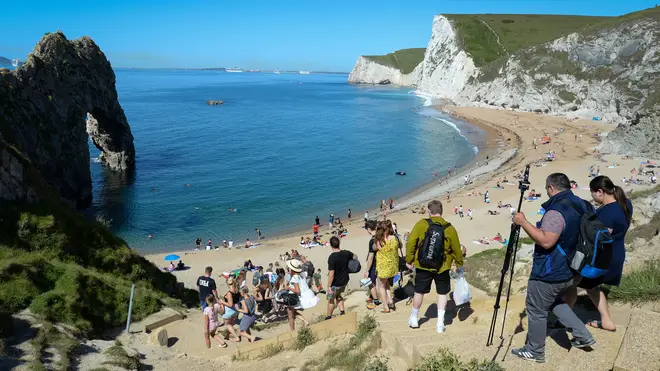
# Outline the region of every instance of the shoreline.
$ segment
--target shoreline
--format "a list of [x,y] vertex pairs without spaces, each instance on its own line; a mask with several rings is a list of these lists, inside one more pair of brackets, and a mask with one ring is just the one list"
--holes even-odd
[[[388,213],[388,219],[397,224],[397,229],[401,235],[426,215],[417,214],[413,207],[432,198],[441,199],[444,206],[443,217],[457,229],[461,243],[467,248],[469,256],[487,249],[498,248],[504,246],[493,239],[498,233],[504,235],[509,234],[511,219],[509,209],[498,208],[498,201],[504,205],[517,203],[520,193],[515,178],[525,164],[534,164],[530,174],[530,189],[543,189],[546,176],[559,170],[583,186],[573,191],[576,195],[585,199],[590,199],[588,171],[589,166],[600,166],[603,174],[614,180],[630,174],[630,169],[639,166],[638,160],[609,155],[598,157],[591,150],[600,142],[600,133],[612,130],[612,126],[584,120],[574,122],[556,117],[508,111],[496,111],[483,108],[449,106],[440,108],[475,125],[487,125],[502,135],[508,147],[502,148],[497,141],[486,141],[501,154],[486,165],[475,158],[472,167],[466,166],[449,181],[440,184],[436,181],[432,186],[413,197],[400,201],[395,209]],[[216,273],[238,269],[247,260],[262,266],[277,262],[282,266],[281,254],[295,249],[307,257],[323,273],[327,273],[326,262],[331,249],[322,246],[306,249],[299,245],[300,236],[311,236],[313,231],[309,230],[265,240],[259,247],[252,249],[223,249],[207,251],[178,250],[182,261],[192,269],[172,272],[178,281],[191,288],[195,288],[195,280],[206,266],[212,266]],[[366,257],[370,236],[363,228],[363,219],[361,213],[356,215],[350,223],[343,223],[349,234],[341,240],[341,248],[357,255],[361,261]],[[538,211],[543,200],[530,200],[523,203],[522,209],[532,223],[540,219]],[[166,265],[164,258],[168,253],[156,253],[143,255],[157,266],[162,267]],[[532,140],[545,135],[552,136],[552,143],[543,145],[534,145]],[[453,210],[460,206],[472,212],[472,217],[460,217]],[[464,171],[472,171],[474,181],[468,185],[463,184]],[[327,241],[331,235],[325,226],[320,229],[320,240]],[[349,284],[349,288],[358,289],[360,275],[355,275]],[[556,160],[549,162],[543,161],[548,150],[556,153]],[[644,189],[645,187],[624,185],[626,191]],[[443,197],[446,189],[453,189],[450,200]],[[488,190],[491,202],[486,204],[483,195]],[[584,140],[577,140],[577,134],[584,135]]]
[[[459,168],[449,176],[438,176],[400,197],[392,210],[388,212],[388,216],[406,211],[415,204],[423,202],[425,197],[430,198],[443,196],[446,190],[452,191],[463,186],[462,178],[466,174],[471,174],[473,180],[498,168],[517,154],[509,153],[504,161],[497,161],[508,151],[499,146],[499,140],[504,137],[501,131],[508,131],[490,125],[485,122],[474,122],[463,117],[456,115],[442,106],[434,105],[433,109],[451,116],[481,130],[485,133],[485,143],[481,142],[475,143],[468,139],[469,144],[478,149],[474,158]],[[295,231],[271,235],[261,241],[256,249],[262,249],[272,242],[275,243],[298,236],[310,235],[310,228],[301,226],[299,228],[295,227]],[[173,253],[180,255],[196,251],[191,240],[191,245],[189,249],[171,248],[166,247],[153,251],[149,251],[134,249],[140,255],[146,257],[160,254]],[[345,228],[361,224],[363,220],[363,213],[361,210],[353,214],[351,221],[339,216]],[[375,206],[370,209],[370,219],[377,219],[383,215]],[[319,229],[319,236],[329,233],[326,223],[322,220],[326,219],[322,217]],[[245,241],[234,241],[234,247],[243,245]],[[487,155],[491,160],[490,165],[485,164]],[[223,240],[216,240],[219,246]],[[438,196],[426,196],[430,193]],[[206,251],[203,246],[199,251]],[[445,187],[450,184],[450,189]],[[257,240],[250,239],[253,243]]]

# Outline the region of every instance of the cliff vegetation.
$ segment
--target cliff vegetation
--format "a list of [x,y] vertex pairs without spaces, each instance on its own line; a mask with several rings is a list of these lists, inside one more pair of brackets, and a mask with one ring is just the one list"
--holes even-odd
[[392,67],[398,69],[403,74],[409,74],[424,60],[425,48],[411,48],[409,49],[402,49],[385,55],[363,56],[367,59],[382,65]]

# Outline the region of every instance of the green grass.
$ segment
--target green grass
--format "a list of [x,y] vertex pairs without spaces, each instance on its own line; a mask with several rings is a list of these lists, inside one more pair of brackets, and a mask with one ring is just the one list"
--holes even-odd
[[47,369],[44,363],[53,356],[47,354],[46,350],[51,349],[55,350],[59,356],[59,363],[50,366],[52,366],[59,370],[69,370],[72,365],[72,354],[74,350],[79,344],[77,340],[66,334],[62,333],[50,323],[43,323],[39,329],[36,336],[31,341],[35,358],[30,364],[31,370],[43,370]]
[[367,365],[364,370],[365,371],[387,371],[390,369],[388,368],[386,360],[379,359],[375,359],[370,362]]
[[482,290],[491,295],[496,295],[496,288],[492,288],[492,282],[499,280],[506,250],[506,246],[501,248],[488,249],[468,257],[465,260],[465,275],[469,284]]
[[317,341],[317,336],[311,328],[307,326],[303,326],[298,330],[296,340],[294,345],[294,349],[300,351],[304,349],[308,346],[311,345]]
[[300,371],[318,371],[339,370],[351,371],[356,370],[363,370],[372,355],[380,346],[380,336],[376,333],[377,323],[374,316],[370,315],[365,317],[359,322],[357,331],[349,342],[343,344],[331,346],[322,357],[308,361],[300,368]]
[[632,192],[628,197],[631,200],[633,200],[647,197],[655,194],[660,192],[660,184],[645,190]]
[[625,237],[625,243],[631,243],[638,238],[642,238],[647,241],[651,239],[657,235],[660,231],[660,213],[656,213],[650,221],[646,224],[638,226],[635,228],[628,231]]
[[136,322],[166,305],[181,305],[180,298],[189,303],[196,303],[196,292],[178,287],[175,276],[164,272],[133,251],[120,239],[114,236],[106,227],[95,221],[90,221],[71,209],[46,201],[33,205],[5,202],[0,209],[0,217],[3,221],[3,227],[0,231],[0,313],[14,313],[27,307],[47,321],[66,323],[77,327],[84,336],[97,335],[110,328],[122,326],[126,319],[131,283],[137,284],[132,316]]
[[[585,29],[591,25],[604,21],[607,17],[570,16],[558,15],[528,15],[520,14],[516,15],[496,14],[446,14],[447,18],[454,22],[463,46],[472,57],[477,67],[481,67],[502,57],[527,47],[548,42],[575,32]],[[500,37],[498,44],[496,35]]]
[[107,365],[119,367],[128,370],[140,370],[141,366],[141,363],[139,354],[129,355],[124,349],[120,342],[113,346],[106,349],[103,353],[110,359],[103,363]]
[[443,371],[447,370],[456,371],[504,371],[505,369],[497,363],[492,361],[480,361],[473,359],[466,363],[462,361],[455,355],[445,348],[440,348],[437,353],[423,358],[422,362],[414,368],[414,371]]
[[399,69],[403,74],[410,74],[424,59],[425,48],[412,48],[408,49],[396,50],[395,52],[384,55],[363,56],[366,58],[379,64]]
[[283,344],[279,343],[277,344],[271,344],[265,347],[261,354],[259,358],[264,359],[272,357],[278,354],[284,350],[284,348]]
[[641,303],[660,300],[660,259],[648,261],[638,268],[623,276],[619,286],[608,286],[607,289],[609,290],[608,299],[615,301],[626,302],[638,304]]

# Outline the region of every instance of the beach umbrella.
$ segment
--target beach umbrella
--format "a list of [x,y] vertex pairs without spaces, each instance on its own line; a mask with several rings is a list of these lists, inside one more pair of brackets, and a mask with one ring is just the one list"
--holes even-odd
[[163,258],[167,261],[171,261],[180,260],[180,257],[178,255],[174,254],[170,254]]

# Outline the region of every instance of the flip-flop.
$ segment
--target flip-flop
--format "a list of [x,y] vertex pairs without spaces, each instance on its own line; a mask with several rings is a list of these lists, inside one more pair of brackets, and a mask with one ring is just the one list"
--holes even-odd
[[616,329],[612,330],[613,329],[607,329],[603,328],[602,323],[601,321],[592,321],[587,323],[587,326],[611,332],[616,332]]
[[228,344],[226,343],[222,343],[224,344],[219,344],[218,347],[221,348],[227,348],[228,346]]

